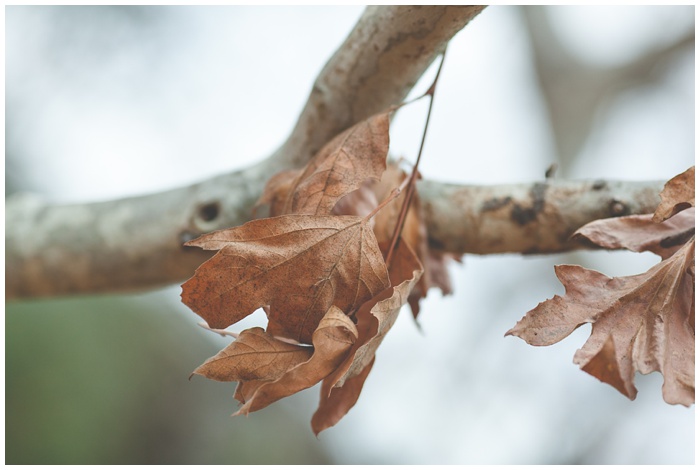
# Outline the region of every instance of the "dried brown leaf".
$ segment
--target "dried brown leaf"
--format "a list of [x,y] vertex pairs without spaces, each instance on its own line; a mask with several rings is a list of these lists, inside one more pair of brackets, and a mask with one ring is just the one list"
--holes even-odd
[[400,239],[396,254],[389,270],[393,287],[385,290],[377,296],[363,305],[357,313],[357,321],[358,339],[343,362],[329,375],[323,381],[321,388],[321,398],[319,406],[312,420],[312,428],[316,434],[338,422],[357,402],[366,378],[374,362],[376,351],[385,336],[396,320],[402,306],[406,304],[409,294],[422,274],[422,268],[415,254],[404,240]]
[[566,290],[565,297],[556,296],[533,309],[506,334],[518,336],[532,345],[541,346],[554,344],[570,334],[574,329],[585,323],[593,323],[591,336],[574,357],[574,362],[590,373],[614,386],[631,399],[635,398],[634,375],[636,370],[644,374],[659,371],[664,375],[663,396],[667,403],[688,405],[694,403],[694,281],[691,271],[694,261],[694,238],[668,258],[654,266],[645,273],[634,276],[610,278],[600,273],[577,266],[556,266],[556,273]]
[[391,288],[385,290],[377,296],[363,305],[356,314],[359,338],[345,362],[325,381],[322,390],[328,395],[333,386],[342,386],[346,380],[359,374],[373,359],[375,353],[383,339],[395,322],[402,306],[407,303],[409,295],[422,273],[422,267],[416,256],[408,245],[401,239],[393,261],[390,267]]
[[[404,190],[400,195],[381,210],[375,217],[375,224],[374,231],[379,243],[387,243],[392,239],[401,208],[407,195],[408,191]],[[390,195],[393,190],[400,186],[409,175],[395,162],[391,162],[387,167],[379,182],[375,184],[373,189],[378,201],[383,201]],[[417,212],[419,208],[419,201],[415,193],[409,209],[401,236],[417,254],[420,245],[426,241],[421,238],[420,227],[420,218]]]
[[324,430],[333,426],[339,422],[357,402],[363,387],[365,381],[371,370],[374,363],[374,358],[359,374],[345,381],[344,386],[334,388],[330,391],[330,395],[326,395],[322,390],[319,406],[312,418],[311,423],[313,432],[317,435]]
[[254,206],[254,211],[260,206],[266,204],[270,205],[269,212],[271,216],[283,215],[283,211],[287,196],[291,190],[296,180],[303,170],[301,169],[292,169],[279,172],[274,175],[268,180],[261,196]]
[[219,252],[198,268],[193,277],[183,284],[182,301],[215,328],[225,328],[247,316],[260,307],[269,306],[268,333],[308,344],[318,324],[332,304],[344,311],[352,312],[389,285],[388,273],[374,235],[364,219],[352,216],[285,215],[278,217],[251,221],[242,226],[210,233],[186,244]]
[[[363,217],[368,216],[379,204],[376,194],[372,189],[373,182],[369,181],[365,181],[358,189],[346,195],[337,202],[332,211],[333,215],[353,215]],[[374,226],[374,217],[371,222],[373,228]]]
[[273,380],[277,379],[290,369],[299,364],[308,361],[314,351],[309,347],[292,344],[278,340],[258,326],[241,332],[237,339],[196,369],[193,373],[218,381],[232,381]]
[[611,334],[605,341],[601,349],[595,354],[591,358],[587,363],[581,366],[581,369],[597,378],[603,382],[611,385],[624,395],[634,398],[636,394],[636,390],[632,391],[628,389],[628,384],[622,376],[616,359],[617,357],[613,336]]
[[241,396],[246,398],[245,403],[235,415],[246,414],[259,410],[280,399],[291,395],[314,385],[322,380],[335,370],[344,359],[357,338],[358,334],[357,330],[351,319],[335,306],[331,306],[319,324],[312,338],[314,352],[310,359],[292,368],[279,378],[273,381],[256,384],[253,391],[242,391]]
[[573,237],[579,239],[584,238],[596,245],[609,249],[617,249],[624,248],[637,252],[650,251],[664,258],[668,258],[694,236],[694,208],[682,212],[672,218],[659,223],[653,222],[651,215],[636,215],[597,220],[589,223],[577,230]]
[[250,400],[259,387],[267,383],[272,382],[267,380],[252,380],[250,381],[245,381],[239,382],[233,396],[239,403],[243,404]]
[[303,169],[284,172],[273,177],[268,183],[258,204],[271,203],[271,215],[294,214],[329,215],[333,208],[340,199],[359,188],[368,179],[379,180],[386,167],[386,159],[389,147],[389,119],[393,110],[369,117],[338,135],[325,145]]
[[[415,319],[419,312],[419,301],[425,298],[430,288],[439,287],[445,296],[453,291],[447,266],[452,259],[452,255],[434,250],[429,247],[427,229],[424,222],[419,194],[415,191],[408,210],[401,238],[405,240],[417,256],[424,269],[424,273],[413,288],[408,301]],[[374,230],[380,246],[387,245],[393,236],[394,228],[398,219],[400,210],[407,192],[405,190],[402,195],[387,206],[377,215]],[[393,162],[388,165],[380,182],[375,187],[375,192],[379,201],[385,199],[393,189],[399,186],[408,175],[397,163]]]
[[692,167],[668,181],[665,185],[660,195],[661,201],[654,214],[653,218],[654,222],[660,222],[669,218],[681,211],[690,207],[694,207],[694,198],[695,166]]

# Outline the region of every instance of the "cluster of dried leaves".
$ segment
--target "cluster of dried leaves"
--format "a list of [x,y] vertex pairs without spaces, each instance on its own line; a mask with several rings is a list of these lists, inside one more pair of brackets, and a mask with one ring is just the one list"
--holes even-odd
[[661,194],[661,202],[654,214],[629,216],[595,221],[579,229],[575,235],[603,248],[616,249],[624,248],[636,252],[650,251],[663,259],[645,273],[633,276],[610,278],[598,272],[573,265],[555,266],[556,273],[566,290],[564,297],[557,296],[540,304],[505,334],[518,336],[531,345],[544,346],[553,344],[563,339],[584,323],[592,323],[592,334],[573,359],[584,371],[609,384],[631,399],[636,397],[634,377],[636,371],[647,374],[658,370],[664,377],[662,393],[666,403],[689,406],[694,403],[694,339],[695,335],[694,308],[695,281],[694,274],[694,189],[695,169],[691,168],[667,182]]
[[[281,172],[270,179],[257,205],[269,204],[270,217],[201,236],[186,244],[217,251],[183,286],[182,301],[205,320],[210,327],[222,330],[263,307],[268,317],[267,329],[256,327],[242,331],[236,340],[193,372],[213,380],[239,382],[234,397],[243,404],[236,414],[248,414],[322,381],[320,405],[311,422],[315,434],[337,423],[354,405],[374,362],[375,352],[404,304],[409,303],[417,317],[419,301],[433,285],[447,293],[451,290],[445,265],[447,257],[429,250],[417,196],[412,199],[406,222],[388,267],[385,261],[397,224],[397,218],[405,193],[396,198],[396,189],[407,176],[396,164],[387,165],[390,110],[365,120],[335,137],[302,169]],[[377,202],[395,198],[385,205]]]
[[[375,352],[405,304],[409,304],[417,318],[420,300],[432,286],[451,293],[446,264],[449,255],[430,250],[417,196],[411,199],[401,234],[397,238],[405,192],[398,197],[397,188],[410,181],[397,164],[387,164],[391,109],[355,125],[328,142],[304,168],[280,172],[270,179],[257,205],[269,204],[270,217],[204,235],[186,244],[218,252],[196,270],[195,275],[183,285],[182,300],[215,330],[229,327],[262,307],[268,316],[267,328],[253,327],[235,335],[237,339],[193,372],[218,381],[238,381],[234,396],[242,405],[236,414],[255,412],[282,398],[321,383],[320,404],[311,421],[315,434],[337,423],[356,402],[375,359]],[[581,368],[633,399],[636,395],[633,374],[659,371],[664,375],[663,396],[668,403],[694,404],[694,207],[694,167],[666,183],[656,214],[598,220],[583,227],[574,235],[603,248],[654,252],[663,260],[642,275],[614,278],[577,266],[556,266],[556,272],[567,293],[539,304],[505,334],[518,336],[532,345],[552,345],[585,323],[593,324],[591,336],[573,359]]]

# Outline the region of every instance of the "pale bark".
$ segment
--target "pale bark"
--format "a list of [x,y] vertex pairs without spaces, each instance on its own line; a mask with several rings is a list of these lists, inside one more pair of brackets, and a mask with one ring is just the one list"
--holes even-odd
[[[264,164],[188,187],[152,195],[92,204],[53,206],[31,197],[18,197],[8,202],[6,217],[6,299],[69,294],[143,290],[182,281],[191,276],[198,265],[211,255],[195,248],[184,248],[182,243],[203,233],[244,223],[252,217],[251,208],[270,173],[265,172]],[[578,248],[567,239],[575,230],[589,221],[612,216],[654,212],[664,182],[556,181],[538,183],[494,186],[465,186],[426,181],[419,182],[418,192],[421,197],[431,246],[451,252],[483,254],[512,252],[527,253],[550,253]]]
[[523,184],[484,186],[471,186],[448,184],[426,181],[419,186],[431,247],[459,254],[470,253],[475,254],[520,253],[524,254],[551,253],[573,250],[584,246],[570,240],[571,235],[580,227],[593,220],[632,214],[652,213],[660,201],[659,193],[663,186],[663,181],[647,182],[613,181],[566,181],[553,180]]

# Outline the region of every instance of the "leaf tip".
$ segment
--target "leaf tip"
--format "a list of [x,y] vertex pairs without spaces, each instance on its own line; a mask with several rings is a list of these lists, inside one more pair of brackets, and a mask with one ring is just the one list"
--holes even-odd
[[574,357],[574,363],[580,366],[581,370],[593,376],[602,382],[609,384],[625,396],[631,400],[635,399],[637,394],[637,390],[632,381],[623,377],[618,363],[615,345],[612,335],[607,337],[607,339],[599,351],[585,362],[580,349]]
[[240,409],[230,415],[232,417],[242,416],[246,416],[247,417],[249,413],[248,412],[246,408],[245,410],[245,406],[242,406]]

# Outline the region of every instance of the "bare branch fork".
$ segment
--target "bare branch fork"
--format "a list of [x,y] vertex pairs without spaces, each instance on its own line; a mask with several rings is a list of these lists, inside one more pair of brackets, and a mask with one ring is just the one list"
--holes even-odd
[[[290,137],[273,155],[251,167],[192,185],[150,195],[82,205],[50,205],[33,196],[13,196],[6,201],[6,299],[72,294],[143,290],[186,280],[210,254],[182,247],[183,243],[203,233],[244,223],[252,218],[252,208],[268,177],[278,171],[304,165],[330,138],[359,121],[402,101],[449,40],[484,8],[480,6],[368,7],[347,39],[321,72]],[[542,253],[563,251],[578,248],[567,239],[577,228],[593,219],[654,211],[663,182],[578,182],[557,180],[527,184],[492,186],[464,186],[419,180],[418,191],[422,201],[431,245],[454,253]]]

